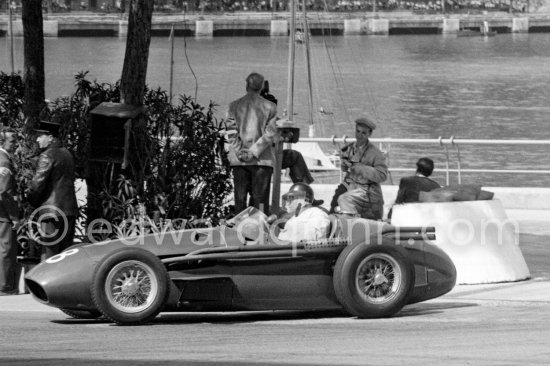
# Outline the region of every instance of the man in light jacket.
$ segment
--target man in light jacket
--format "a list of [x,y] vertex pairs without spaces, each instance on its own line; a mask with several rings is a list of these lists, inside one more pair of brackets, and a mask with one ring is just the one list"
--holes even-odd
[[228,157],[232,168],[234,183],[234,190],[235,212],[239,213],[247,207],[248,192],[251,196],[251,205],[269,214],[270,183],[275,161],[275,151],[274,144],[277,138],[276,117],[276,105],[260,96],[264,81],[264,77],[257,73],[251,73],[246,79],[246,95],[230,103],[227,118],[228,141],[229,145]]

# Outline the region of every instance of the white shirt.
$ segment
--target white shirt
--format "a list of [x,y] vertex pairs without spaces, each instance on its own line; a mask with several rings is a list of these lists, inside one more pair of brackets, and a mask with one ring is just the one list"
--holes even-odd
[[330,220],[328,214],[322,209],[315,207],[307,207],[301,210],[298,216],[293,216],[287,221],[283,230],[279,233],[278,238],[280,240],[285,240],[293,242],[298,242],[305,239],[306,241],[327,238],[330,225]]

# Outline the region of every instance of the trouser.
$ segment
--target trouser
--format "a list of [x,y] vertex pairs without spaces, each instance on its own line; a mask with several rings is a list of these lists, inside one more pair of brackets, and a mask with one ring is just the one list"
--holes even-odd
[[11,222],[0,222],[0,291],[11,291],[15,289],[15,278],[17,254],[17,249],[16,236],[12,228]]
[[247,195],[250,194],[251,198],[250,205],[261,210],[267,215],[269,215],[269,202],[271,178],[273,171],[273,167],[263,166],[233,166],[234,190],[235,212],[237,214],[243,211],[247,206]]
[[41,229],[39,243],[42,244],[42,249],[41,260],[43,261],[61,252],[74,244],[75,222],[75,217],[57,217],[54,219],[43,220],[41,223]]
[[285,149],[283,152],[282,165],[282,169],[290,168],[290,177],[293,183],[304,182],[302,183],[311,184],[314,180],[301,153],[298,151],[289,149]]
[[383,200],[377,201],[373,200],[370,196],[368,190],[362,189],[358,189],[353,189],[341,194],[337,199],[337,201],[341,211],[353,215],[357,215],[363,218],[374,220],[381,220],[383,216]]

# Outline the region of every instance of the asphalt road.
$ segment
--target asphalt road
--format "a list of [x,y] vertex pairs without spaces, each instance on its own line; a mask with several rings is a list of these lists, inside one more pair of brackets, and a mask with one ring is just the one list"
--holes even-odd
[[388,319],[360,320],[339,313],[315,312],[289,312],[190,314],[164,313],[148,326],[122,327],[102,321],[71,320],[58,310],[38,304],[28,295],[0,297],[0,365],[159,365],[182,364],[205,365],[212,364],[235,365],[297,364],[334,365],[547,365],[550,358],[550,276],[549,271],[550,245],[548,236],[523,236],[520,242],[533,279],[516,283],[458,286],[450,293],[438,299],[405,307],[397,316]]

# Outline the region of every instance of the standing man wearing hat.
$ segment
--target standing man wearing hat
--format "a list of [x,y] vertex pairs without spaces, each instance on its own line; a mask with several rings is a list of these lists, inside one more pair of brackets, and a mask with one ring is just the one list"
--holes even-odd
[[232,168],[234,183],[235,214],[243,211],[247,206],[247,196],[250,192],[252,205],[269,215],[269,202],[271,178],[273,171],[275,156],[274,143],[277,136],[276,119],[276,105],[260,96],[264,81],[264,77],[257,73],[251,73],[246,79],[246,95],[230,103],[227,118],[227,127],[228,133],[227,138],[229,145],[228,157]]
[[62,251],[73,244],[76,217],[78,213],[78,209],[74,185],[75,179],[75,170],[73,156],[66,148],[62,147],[58,137],[60,125],[54,122],[42,121],[36,130],[37,136],[36,140],[42,152],[39,157],[35,174],[31,182],[27,197],[28,201],[37,209],[31,219],[40,220],[41,228],[40,232],[41,236],[40,241],[42,245],[42,261]]
[[356,129],[356,142],[348,145],[341,149],[341,169],[345,173],[344,182],[337,188],[331,204],[331,212],[338,205],[342,213],[374,220],[380,220],[383,216],[383,198],[380,183],[386,180],[388,171],[384,154],[370,142],[369,138],[376,127],[375,123],[366,118],[355,119]]
[[16,195],[14,175],[14,169],[10,155],[14,150],[16,138],[14,133],[1,130],[0,135],[0,236],[0,296],[4,295],[17,294],[16,281],[15,275],[16,269],[17,249],[16,236],[15,231],[19,225],[20,215],[19,209],[16,201],[14,197]]

